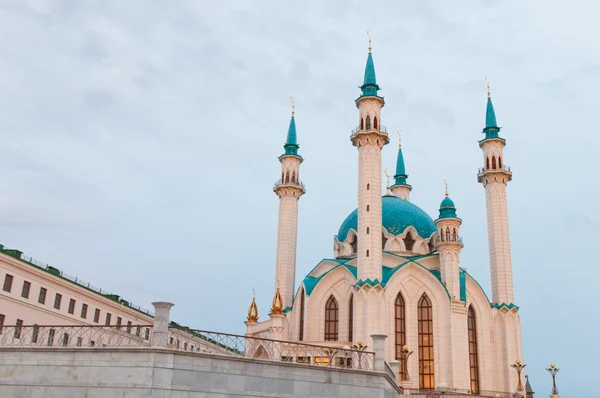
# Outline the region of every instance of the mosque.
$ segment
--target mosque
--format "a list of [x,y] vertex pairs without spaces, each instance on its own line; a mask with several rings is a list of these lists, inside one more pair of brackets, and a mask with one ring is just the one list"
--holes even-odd
[[333,256],[321,260],[296,288],[296,255],[298,202],[306,190],[300,179],[301,158],[293,110],[283,154],[279,158],[282,167],[280,179],[273,189],[280,199],[274,297],[268,320],[258,322],[258,309],[253,299],[246,322],[247,335],[273,339],[339,347],[361,344],[372,347],[371,334],[385,334],[385,361],[403,359],[399,377],[404,387],[428,390],[443,384],[478,395],[479,391],[515,391],[518,380],[511,365],[522,360],[521,325],[514,295],[507,207],[506,186],[513,174],[504,163],[503,150],[507,142],[500,134],[488,85],[486,120],[482,139],[478,142],[484,156],[476,177],[485,189],[492,293],[491,300],[475,279],[461,266],[460,255],[464,245],[460,236],[461,219],[447,191],[436,216],[432,217],[410,200],[411,186],[408,181],[401,145],[398,150],[394,183],[382,197],[382,169],[381,150],[390,140],[381,123],[384,98],[379,95],[370,40],[361,94],[355,101],[358,112],[358,125],[349,139],[358,152],[358,206],[342,223],[333,240]]

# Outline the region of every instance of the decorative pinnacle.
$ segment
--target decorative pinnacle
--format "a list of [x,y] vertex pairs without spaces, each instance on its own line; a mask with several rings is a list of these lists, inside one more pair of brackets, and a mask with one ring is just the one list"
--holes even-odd
[[485,80],[487,88],[487,94],[488,98],[491,98],[490,83],[490,82],[487,77],[486,75]]
[[372,35],[370,34],[370,30],[367,30],[367,35],[369,38],[369,42],[368,53],[371,54],[372,52],[371,41]]
[[448,197],[449,196],[448,185],[446,178],[444,181],[445,187],[445,197]]
[[254,287],[252,288],[253,294],[253,299],[255,299],[255,288]]
[[402,149],[401,137],[400,130],[398,127],[397,131],[398,139],[398,143],[399,149]]
[[386,168],[384,172],[384,176],[385,175],[387,180],[386,189],[386,195],[390,195],[391,194],[390,189],[390,175],[388,173],[388,168]]
[[290,97],[290,98],[292,105],[292,112],[291,117],[294,118],[295,112],[295,102],[294,97]]

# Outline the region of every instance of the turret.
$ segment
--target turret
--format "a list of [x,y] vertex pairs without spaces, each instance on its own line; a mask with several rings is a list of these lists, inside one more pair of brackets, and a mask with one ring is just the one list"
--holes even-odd
[[278,226],[275,287],[279,290],[281,286],[281,298],[285,307],[290,307],[292,303],[295,284],[296,253],[298,212],[298,200],[305,192],[305,188],[299,177],[299,168],[304,159],[298,154],[298,150],[294,102],[292,97],[292,114],[284,147],[285,151],[279,158],[282,166],[281,178],[275,185],[273,189],[280,199]]
[[398,132],[399,138],[399,143],[397,159],[396,168],[396,172],[394,176],[395,181],[394,185],[391,186],[391,190],[394,196],[408,201],[411,190],[412,192],[412,187],[407,183],[407,179],[408,175],[406,173],[402,149],[400,134]]

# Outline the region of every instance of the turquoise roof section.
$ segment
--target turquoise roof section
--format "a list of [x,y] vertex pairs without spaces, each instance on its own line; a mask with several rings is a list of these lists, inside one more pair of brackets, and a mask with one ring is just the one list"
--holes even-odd
[[443,201],[441,202],[439,212],[439,218],[437,219],[450,218],[457,218],[456,210],[454,202],[448,197],[445,197]]
[[407,184],[407,179],[408,175],[406,173],[404,160],[402,150],[403,149],[399,148],[398,152],[396,168],[396,174],[394,175],[395,181],[395,185],[405,185],[409,186],[411,185]]
[[295,119],[292,115],[288,131],[286,142],[284,146],[285,150],[284,155],[293,155],[298,156],[297,149],[298,151],[299,146],[297,143],[297,137]]
[[380,89],[376,82],[376,78],[374,65],[373,58],[371,53],[369,53],[366,64],[364,78],[364,84],[360,87],[362,91],[362,96],[377,96]]
[[[317,277],[307,276],[304,278],[303,283],[305,288],[306,296],[310,296],[315,287],[320,280],[329,273],[338,268],[343,266],[350,271],[353,275],[356,280],[357,276],[357,267],[353,266],[346,263],[341,263],[321,275]],[[349,258],[346,262],[351,260]]]
[[488,96],[487,102],[486,113],[486,126],[483,130],[483,133],[486,134],[486,139],[491,138],[500,138],[499,135],[500,127],[497,126],[495,111],[492,102],[491,97]]
[[[427,213],[417,206],[412,203],[398,197],[386,195],[382,197],[382,224],[388,233],[395,235],[402,234],[408,226],[413,226],[421,238],[428,238],[436,231],[436,227],[432,219]],[[346,238],[350,229],[358,230],[358,209],[355,209],[343,222],[337,234],[338,240],[342,243]]]

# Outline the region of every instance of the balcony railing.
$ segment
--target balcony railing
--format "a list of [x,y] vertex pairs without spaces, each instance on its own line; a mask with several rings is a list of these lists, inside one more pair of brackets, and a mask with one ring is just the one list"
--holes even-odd
[[359,125],[355,128],[351,130],[351,135],[353,135],[357,133],[358,131],[363,130],[367,131],[370,130],[374,130],[382,132],[387,132],[387,130],[386,126],[384,126],[380,125],[379,128],[371,127],[372,128],[361,129]]
[[281,179],[279,179],[274,183],[274,187],[275,187],[281,184],[288,184],[299,185],[303,188],[305,188],[305,186],[303,182],[301,181],[293,182],[289,182],[283,183]]
[[443,234],[435,237],[435,243],[446,242],[458,242],[462,243],[464,239],[460,236],[453,234]]
[[284,341],[214,332],[209,331],[169,327],[169,342],[173,348],[183,350],[238,357],[295,363],[313,366],[320,366],[367,370],[374,370],[375,353],[371,352],[356,350],[348,348],[340,348]]
[[477,393],[473,393],[467,390],[454,389],[450,388],[446,391],[442,392],[437,390],[428,390],[410,389],[406,388],[402,390],[405,392],[397,397],[402,398],[416,396],[438,397],[442,398],[475,397],[492,397],[507,398],[522,397],[522,395],[516,395],[513,393],[497,391],[493,391],[481,390]]
[[106,326],[84,325],[69,326],[61,325],[13,325],[0,327],[0,347],[101,347],[149,347],[152,331],[152,325],[133,325],[129,326],[119,325]]
[[501,165],[503,166],[498,166],[495,168],[479,168],[478,170],[478,174],[480,174],[484,172],[491,171],[504,170],[510,172],[511,172],[510,167],[505,165]]

